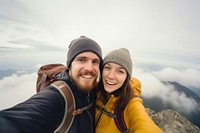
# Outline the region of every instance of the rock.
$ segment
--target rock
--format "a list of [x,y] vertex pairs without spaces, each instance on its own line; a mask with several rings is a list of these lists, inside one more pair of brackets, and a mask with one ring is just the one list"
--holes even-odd
[[173,110],[167,109],[168,110],[163,110],[159,112],[156,113],[156,112],[148,108],[147,107],[147,112],[152,119],[164,132],[165,133],[200,133],[200,129],[183,116],[177,112]]

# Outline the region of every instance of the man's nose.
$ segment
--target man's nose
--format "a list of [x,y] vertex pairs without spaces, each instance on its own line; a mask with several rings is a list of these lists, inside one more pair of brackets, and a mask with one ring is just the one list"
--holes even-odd
[[84,68],[89,71],[93,71],[94,67],[92,62],[90,61],[88,61],[85,65],[85,67]]

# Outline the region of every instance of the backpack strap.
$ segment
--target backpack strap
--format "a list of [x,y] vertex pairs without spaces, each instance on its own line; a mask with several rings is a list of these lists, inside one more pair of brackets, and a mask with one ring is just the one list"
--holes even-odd
[[70,88],[68,84],[66,82],[59,80],[54,82],[51,85],[55,87],[63,96],[65,100],[65,106],[66,108],[63,119],[60,125],[59,126],[55,131],[55,133],[67,133],[71,126],[73,122],[75,115],[79,115],[86,110],[90,109],[93,105],[93,102],[90,103],[90,104],[78,109],[75,109],[76,105],[75,100],[73,93]]
[[76,106],[75,103],[75,99],[71,90],[69,86],[63,81],[56,81],[51,84],[51,85],[55,87],[63,96],[63,97],[65,100],[65,107],[66,107],[63,119],[61,123],[57,129],[56,128],[55,132],[61,132],[63,133],[68,132],[68,131],[70,128],[74,119],[74,115],[72,115],[73,111],[74,111]]
[[96,105],[96,108],[101,112],[112,118],[114,118],[115,123],[117,127],[119,130],[120,131],[123,133],[129,133],[129,130],[126,125],[124,118],[124,110],[122,111],[115,111],[115,114],[113,114],[107,111],[100,107],[101,106]]
[[126,125],[124,118],[124,110],[122,111],[115,111],[116,115],[116,118],[114,118],[115,123],[119,130],[123,133],[129,133],[129,130]]
[[88,105],[73,111],[72,115],[75,116],[75,115],[79,115],[83,112],[89,109],[93,106],[93,102],[92,102]]
[[117,117],[116,114],[113,114],[107,111],[100,107],[101,106],[96,105],[96,108],[101,112],[112,118],[116,118]]

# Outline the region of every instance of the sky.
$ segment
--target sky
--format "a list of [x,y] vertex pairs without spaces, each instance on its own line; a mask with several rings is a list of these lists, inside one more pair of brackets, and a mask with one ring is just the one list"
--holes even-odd
[[[168,96],[167,94],[172,93],[170,87],[163,86],[160,80],[176,81],[190,88],[200,88],[200,81],[198,77],[200,76],[200,25],[200,7],[200,0],[194,0],[125,0],[85,0],[83,1],[77,0],[1,0],[0,1],[0,70],[13,69],[20,71],[27,71],[30,73],[23,75],[13,75],[0,80],[1,87],[0,88],[0,109],[13,105],[29,97],[35,93],[35,88],[36,72],[39,66],[50,63],[61,63],[65,64],[66,60],[66,55],[70,41],[82,35],[89,37],[99,43],[105,56],[111,50],[123,47],[128,48],[131,54],[134,66],[133,75],[137,77],[142,81],[143,87],[143,94],[147,96],[151,96],[163,94],[163,98]],[[190,105],[195,108],[196,104],[190,98],[185,101],[180,101],[177,105],[179,105],[187,110],[188,108],[184,106],[184,102],[191,103]],[[7,98],[12,96],[6,103],[1,100]],[[174,91],[174,97],[179,96]],[[180,96],[183,100],[186,96]]]

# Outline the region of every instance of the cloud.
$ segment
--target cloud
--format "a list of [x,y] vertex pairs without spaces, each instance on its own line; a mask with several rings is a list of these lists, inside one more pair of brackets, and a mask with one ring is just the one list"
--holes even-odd
[[163,81],[173,81],[171,82],[175,81],[179,83],[184,86],[185,86],[189,88],[191,87],[200,88],[200,72],[199,70],[191,69],[176,69],[168,67],[169,68],[166,68],[160,71],[156,71],[152,72],[153,75],[159,79]]
[[[190,80],[190,78],[191,78],[196,81],[197,76],[195,76],[196,72],[198,74],[196,70],[185,69],[179,70],[171,68],[167,68],[160,71],[149,73],[151,72],[145,72],[141,69],[136,68],[134,76],[140,80],[142,84],[142,94],[144,97],[151,98],[156,96],[160,98],[166,103],[171,103],[177,110],[182,111],[189,113],[193,111],[198,108],[198,103],[196,103],[193,99],[189,98],[183,93],[178,92],[173,89],[173,86],[167,85],[162,83],[161,80],[165,80],[169,78],[172,79],[169,81],[179,81],[182,76],[186,74],[193,74],[193,76],[189,77],[188,76],[183,80]],[[10,107],[18,103],[22,102],[26,100],[34,94],[36,93],[35,85],[36,81],[36,73],[27,74],[23,74],[22,73],[18,74],[15,74],[11,76],[5,77],[1,80],[0,81],[1,86],[0,87],[0,109],[4,109],[5,108]],[[36,66],[37,69],[42,65],[40,64]],[[167,75],[164,79],[162,74]],[[190,83],[192,87],[193,85],[192,84]],[[157,75],[160,74],[159,76]]]
[[[189,98],[183,93],[178,92],[173,89],[173,86],[163,84],[161,81],[163,80],[166,81],[177,81],[179,84],[180,82],[178,81],[182,81],[183,84],[185,79],[188,83],[187,79],[188,80],[192,80],[190,78],[195,81],[197,81],[199,80],[197,75],[198,75],[197,70],[183,69],[182,71],[175,69],[171,68],[167,68],[165,69],[160,71],[154,72],[145,72],[141,69],[137,69],[135,70],[135,74],[134,76],[138,78],[141,82],[142,84],[142,95],[147,98],[159,97],[160,98],[165,102],[163,103],[169,103],[173,105],[177,110],[181,112],[190,113],[194,111],[199,108],[199,106],[197,102],[194,99],[190,98]],[[182,75],[193,74],[195,74],[192,76],[185,76],[185,78],[181,80],[179,80],[184,76]],[[192,82],[195,84],[190,83],[190,86],[199,86],[196,82]],[[172,71],[164,71],[166,70],[174,70],[171,72]],[[157,75],[160,74],[159,76]],[[164,76],[165,78],[162,77]],[[169,78],[170,80],[167,79]]]
[[22,102],[26,100],[32,96],[32,95],[36,93],[35,82],[36,84],[36,73],[31,73],[33,74],[28,74],[20,75],[20,76],[16,74],[12,75],[13,76],[6,77],[1,80],[0,81],[1,86],[0,87],[0,110],[3,109],[14,106],[15,105],[18,103]]
[[13,54],[17,51],[20,51],[16,54],[21,53],[30,54],[34,52],[38,54],[38,51],[59,51],[63,49],[63,48],[59,46],[58,41],[55,41],[54,39],[48,31],[41,22],[38,18],[30,8],[26,7],[26,4],[22,1],[13,0],[10,0],[6,1],[0,1],[0,31],[1,41],[0,48],[1,54],[4,53],[12,52]]
[[[174,62],[166,63],[175,65],[175,63],[180,64],[185,62],[187,66],[195,65],[198,69],[200,54],[198,50],[199,44],[199,23],[200,21],[198,13],[200,9],[198,7],[199,1],[192,2],[179,0],[175,2],[167,1],[147,2],[127,0],[126,2],[122,1],[107,1],[105,6],[105,0],[93,1],[89,0],[81,1],[72,0],[66,1],[60,0],[56,1],[48,0],[41,1],[33,0],[29,1],[25,0],[7,0],[5,1],[0,1],[0,31],[1,41],[0,54],[5,55],[9,52],[13,52],[14,60],[19,60],[16,57],[19,53],[30,54],[37,51],[37,54],[42,51],[59,51],[62,49],[66,50],[68,45],[72,39],[81,35],[85,35],[90,37],[97,41],[101,45],[103,52],[107,53],[111,49],[122,47],[122,45],[130,50],[130,53],[134,53],[133,57],[157,59],[156,61],[172,61]],[[13,47],[20,52],[14,53]],[[23,58],[27,59],[25,55]]]
[[195,112],[199,107],[198,108],[198,103],[193,99],[192,98],[188,98],[185,93],[181,92],[177,92],[173,87],[174,86],[168,85],[164,85],[163,90],[164,91],[161,91],[159,95],[156,96],[160,97],[165,103],[169,103],[172,104],[174,108],[178,110],[179,112],[183,112],[189,114],[192,112]]

